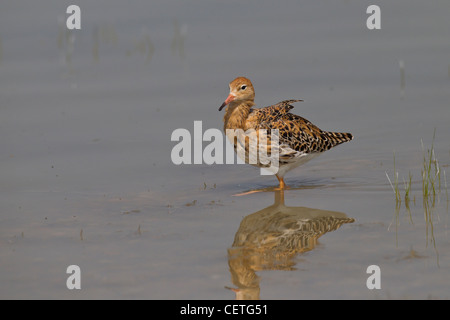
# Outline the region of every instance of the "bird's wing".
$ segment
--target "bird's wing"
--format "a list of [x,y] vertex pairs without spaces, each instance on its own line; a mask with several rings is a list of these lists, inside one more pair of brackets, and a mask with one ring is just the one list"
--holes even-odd
[[328,132],[322,130],[308,120],[300,116],[290,113],[294,107],[290,104],[303,100],[284,100],[274,105],[258,109],[252,109],[246,123],[246,128],[256,129],[254,130],[267,129],[268,139],[272,130],[277,128],[279,136],[279,145],[284,147],[284,153],[298,156],[299,154],[318,153],[328,150],[339,144],[352,139],[351,134]]
[[249,114],[248,121],[251,123],[255,122],[253,126],[258,126],[258,124],[269,123],[280,118],[283,115],[289,113],[290,110],[295,107],[290,104],[301,101],[303,100],[285,100],[276,104],[266,107],[258,109],[252,109],[251,113]]

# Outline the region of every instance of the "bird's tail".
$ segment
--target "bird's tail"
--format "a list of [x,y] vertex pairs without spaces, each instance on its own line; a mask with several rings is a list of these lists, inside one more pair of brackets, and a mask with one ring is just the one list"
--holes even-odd
[[343,143],[346,142],[353,140],[354,136],[350,133],[329,132],[325,132],[325,134],[329,141],[331,142],[332,146],[333,147]]

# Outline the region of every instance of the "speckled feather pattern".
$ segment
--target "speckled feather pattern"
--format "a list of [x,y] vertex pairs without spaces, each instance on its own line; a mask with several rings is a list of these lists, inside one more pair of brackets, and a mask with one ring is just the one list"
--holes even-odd
[[245,123],[245,130],[252,129],[258,130],[261,129],[266,129],[269,136],[271,129],[279,129],[279,144],[288,146],[293,150],[300,153],[321,153],[330,149],[342,143],[349,141],[353,139],[353,135],[349,133],[341,133],[324,131],[320,129],[312,123],[304,118],[289,112],[294,107],[290,104],[303,100],[286,100],[274,105],[259,109],[251,109]]

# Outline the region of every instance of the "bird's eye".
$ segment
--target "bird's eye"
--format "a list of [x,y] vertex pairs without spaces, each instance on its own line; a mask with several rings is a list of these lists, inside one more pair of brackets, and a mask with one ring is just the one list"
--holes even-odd
[[242,85],[241,88],[241,90],[244,90],[248,87],[246,85]]

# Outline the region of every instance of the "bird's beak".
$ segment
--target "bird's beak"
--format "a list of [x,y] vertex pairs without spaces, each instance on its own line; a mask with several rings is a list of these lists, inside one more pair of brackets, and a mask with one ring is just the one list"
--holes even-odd
[[229,94],[229,95],[223,104],[220,106],[219,111],[220,111],[231,102],[235,99],[235,95],[234,97],[232,94]]

